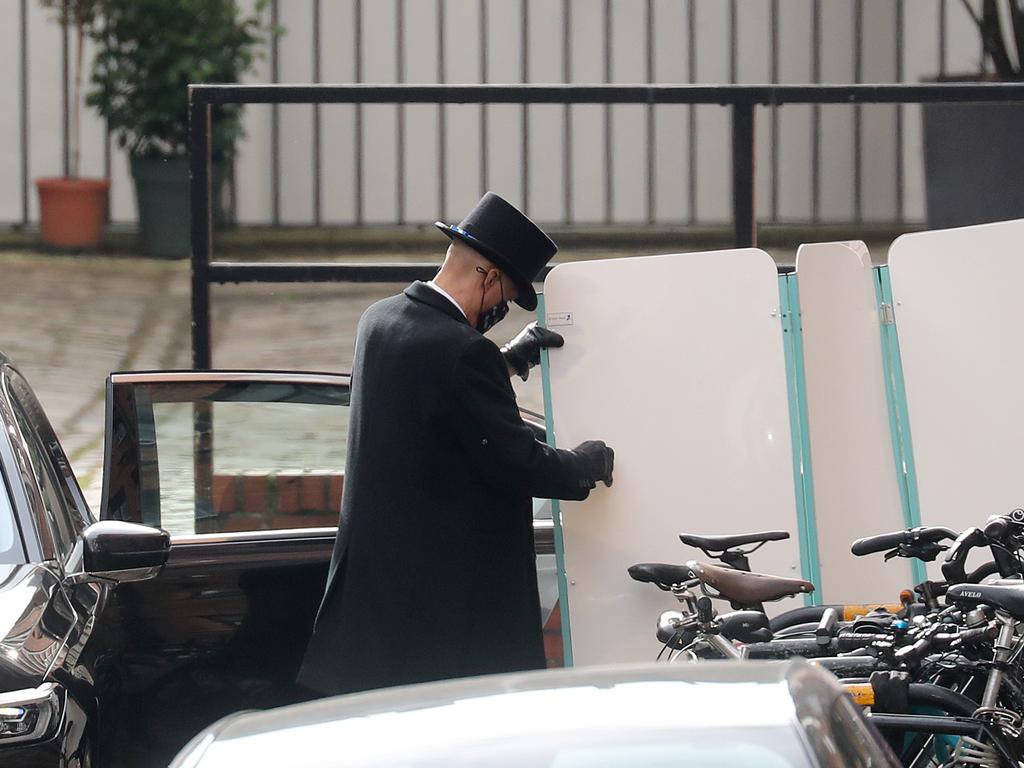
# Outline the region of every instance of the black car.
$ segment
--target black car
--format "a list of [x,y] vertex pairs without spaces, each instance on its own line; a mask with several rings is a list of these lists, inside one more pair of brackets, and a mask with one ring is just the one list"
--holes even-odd
[[107,613],[113,588],[118,584],[155,577],[168,556],[169,536],[160,530],[122,522],[94,522],[63,451],[29,386],[7,359],[0,357],[0,422],[4,434],[0,441],[0,750],[0,766],[86,766],[94,764],[98,734],[97,661],[92,640],[101,616]]
[[[58,440],[30,388],[9,359],[0,354],[0,480],[0,766],[100,765],[104,768],[164,766],[190,738],[221,717],[240,710],[285,705],[302,697],[292,684],[323,592],[340,506],[347,438],[349,377],[337,374],[258,372],[159,372],[112,374],[107,381],[104,474],[100,522],[95,522]],[[550,522],[538,521],[538,552],[551,552]]]

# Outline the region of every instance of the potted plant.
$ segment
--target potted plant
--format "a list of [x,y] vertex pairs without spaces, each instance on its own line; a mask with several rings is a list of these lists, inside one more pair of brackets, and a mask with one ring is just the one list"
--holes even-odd
[[97,18],[98,0],[42,0],[43,7],[57,10],[60,23],[66,28],[74,27],[76,38],[74,76],[70,116],[68,176],[36,179],[40,203],[40,233],[45,244],[58,247],[78,248],[95,246],[100,242],[108,210],[109,180],[100,178],[82,178],[79,173],[80,165],[83,57],[84,40],[94,27]]
[[[925,103],[922,113],[924,133],[927,215],[929,228],[942,228],[1024,217],[1024,158],[1018,149],[1024,130],[1024,103]],[[961,0],[961,5],[973,20],[979,32],[986,58],[992,63],[993,73],[984,72],[940,78],[943,82],[988,80],[1017,81],[1024,79],[1024,10],[1018,0],[983,0],[978,14],[967,0]]]
[[[243,15],[232,0],[100,0],[104,23],[92,31],[97,48],[91,79],[94,87],[87,99],[107,120],[119,146],[128,150],[137,194],[141,250],[146,254],[178,258],[190,254],[190,228],[188,148],[188,85],[192,83],[234,83],[253,65],[256,47],[271,30],[261,21],[265,2],[258,2],[252,15]],[[219,200],[225,165],[230,162],[236,141],[242,136],[239,105],[221,105],[214,108],[212,146],[214,162],[214,200]]]

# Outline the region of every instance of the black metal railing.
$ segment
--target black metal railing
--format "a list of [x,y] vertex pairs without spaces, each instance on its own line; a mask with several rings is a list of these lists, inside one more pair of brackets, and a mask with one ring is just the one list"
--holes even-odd
[[212,261],[211,150],[211,104],[466,104],[710,104],[730,108],[732,119],[732,208],[734,245],[741,248],[756,245],[755,172],[755,108],[786,104],[887,104],[941,102],[993,102],[1024,101],[1024,83],[992,83],[982,84],[758,86],[573,85],[487,85],[465,86],[425,85],[269,85],[259,86],[199,85],[190,87],[190,118],[192,245],[192,318],[193,368],[211,368],[210,329],[210,283],[265,282],[396,282],[432,277],[438,265],[225,263]]

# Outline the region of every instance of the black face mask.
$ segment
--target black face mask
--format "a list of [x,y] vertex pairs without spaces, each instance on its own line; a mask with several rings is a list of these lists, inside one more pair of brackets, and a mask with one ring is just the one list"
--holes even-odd
[[[504,318],[509,313],[509,307],[508,302],[504,300],[503,285],[499,274],[499,284],[503,301],[485,312],[478,313],[477,321],[475,327],[481,334],[485,333]],[[486,275],[487,271],[480,267],[476,267],[476,271]],[[481,308],[486,292],[486,286],[481,297]]]

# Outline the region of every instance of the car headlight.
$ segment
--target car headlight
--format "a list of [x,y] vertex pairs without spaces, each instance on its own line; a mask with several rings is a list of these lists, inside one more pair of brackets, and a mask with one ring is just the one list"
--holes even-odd
[[0,693],[0,747],[10,744],[40,740],[47,735],[53,723],[59,719],[60,703],[59,687],[53,683],[46,683],[37,688]]

